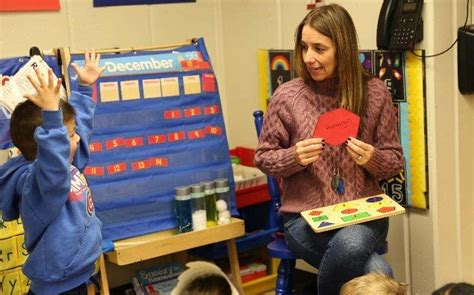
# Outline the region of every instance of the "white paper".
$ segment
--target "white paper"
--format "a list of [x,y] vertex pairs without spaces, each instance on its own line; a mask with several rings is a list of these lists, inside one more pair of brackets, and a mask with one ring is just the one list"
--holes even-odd
[[[50,68],[46,62],[39,56],[35,55],[13,76],[9,80],[6,84],[0,87],[0,106],[3,106],[8,112],[12,113],[14,109],[17,105],[26,99],[22,96],[26,94],[37,95],[37,92],[31,84],[27,77],[29,75],[35,79],[37,79],[35,71],[35,68],[39,68],[40,74],[48,81],[48,69]],[[65,89],[61,85],[60,96],[62,98],[66,98]],[[53,72],[54,83],[58,80]]]

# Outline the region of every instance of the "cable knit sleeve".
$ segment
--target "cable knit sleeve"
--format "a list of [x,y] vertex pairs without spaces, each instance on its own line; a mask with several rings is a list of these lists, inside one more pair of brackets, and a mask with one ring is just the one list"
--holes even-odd
[[286,177],[304,169],[305,167],[298,164],[295,157],[295,147],[291,145],[290,138],[292,122],[292,110],[291,106],[297,93],[295,88],[283,85],[277,89],[267,110],[259,139],[259,143],[255,153],[255,165],[266,174],[278,177]]
[[[365,169],[377,179],[384,179],[398,174],[403,168],[404,164],[402,148],[400,144],[397,127],[397,121],[391,96],[383,82],[377,79],[377,83],[372,83],[372,90],[369,85],[369,93],[375,96],[374,100],[379,101],[378,115],[374,117],[376,121],[373,137],[374,154],[371,160],[364,165]],[[368,103],[373,103],[370,99]]]

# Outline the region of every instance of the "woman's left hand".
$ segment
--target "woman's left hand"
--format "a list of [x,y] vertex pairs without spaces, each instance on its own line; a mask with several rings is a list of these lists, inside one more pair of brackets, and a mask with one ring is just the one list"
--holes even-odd
[[374,154],[374,147],[371,145],[361,141],[353,137],[349,137],[349,138],[346,143],[346,148],[348,152],[349,152],[351,156],[358,165],[362,165],[365,164],[371,160]]

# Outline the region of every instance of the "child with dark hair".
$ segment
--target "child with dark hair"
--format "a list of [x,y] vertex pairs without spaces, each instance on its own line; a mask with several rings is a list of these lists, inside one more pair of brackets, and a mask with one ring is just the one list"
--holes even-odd
[[209,274],[195,279],[189,283],[188,287],[183,291],[182,295],[202,295],[207,294],[212,295],[210,294],[223,295],[231,295],[231,289],[228,281],[224,277],[213,274]]
[[35,77],[28,76],[29,80],[37,92],[37,96],[25,95],[27,100],[16,107],[12,114],[10,124],[11,137],[14,144],[20,151],[21,155],[10,160],[0,167],[0,207],[3,219],[7,221],[16,219],[21,216],[25,233],[25,245],[29,255],[23,267],[23,272],[31,281],[30,294],[86,294],[87,290],[86,283],[95,271],[95,264],[101,253],[101,223],[95,214],[91,193],[86,180],[82,174],[89,157],[88,146],[92,128],[92,121],[95,105],[91,97],[91,85],[97,80],[105,68],[99,68],[100,56],[93,51],[86,51],[84,67],[72,65],[78,75],[80,82],[77,92],[73,91],[68,103],[59,98],[61,79],[54,83],[52,70],[48,70],[48,77],[42,77],[38,70]]
[[474,293],[474,285],[467,283],[464,282],[460,283],[450,283],[445,285],[434,291],[433,291],[432,295],[473,295]]
[[238,295],[238,292],[221,269],[214,264],[203,261],[188,262],[186,265],[189,268],[183,272],[178,278],[178,284],[172,292],[171,295]]

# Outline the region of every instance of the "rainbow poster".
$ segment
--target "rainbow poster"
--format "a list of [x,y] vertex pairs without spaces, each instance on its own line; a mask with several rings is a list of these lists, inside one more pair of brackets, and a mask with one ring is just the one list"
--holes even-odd
[[271,94],[273,94],[278,87],[285,82],[290,81],[293,77],[291,68],[292,62],[292,51],[270,50],[269,53],[270,72],[271,84]]
[[327,231],[351,225],[365,222],[405,213],[405,209],[390,197],[384,194],[380,194],[351,201],[313,209],[301,212],[302,216],[315,232],[318,233]]
[[295,77],[293,69],[293,50],[268,50],[262,49],[258,51],[258,63],[260,87],[260,93],[263,109],[266,110],[266,107],[270,101],[273,94],[278,87],[285,82],[289,81]]

